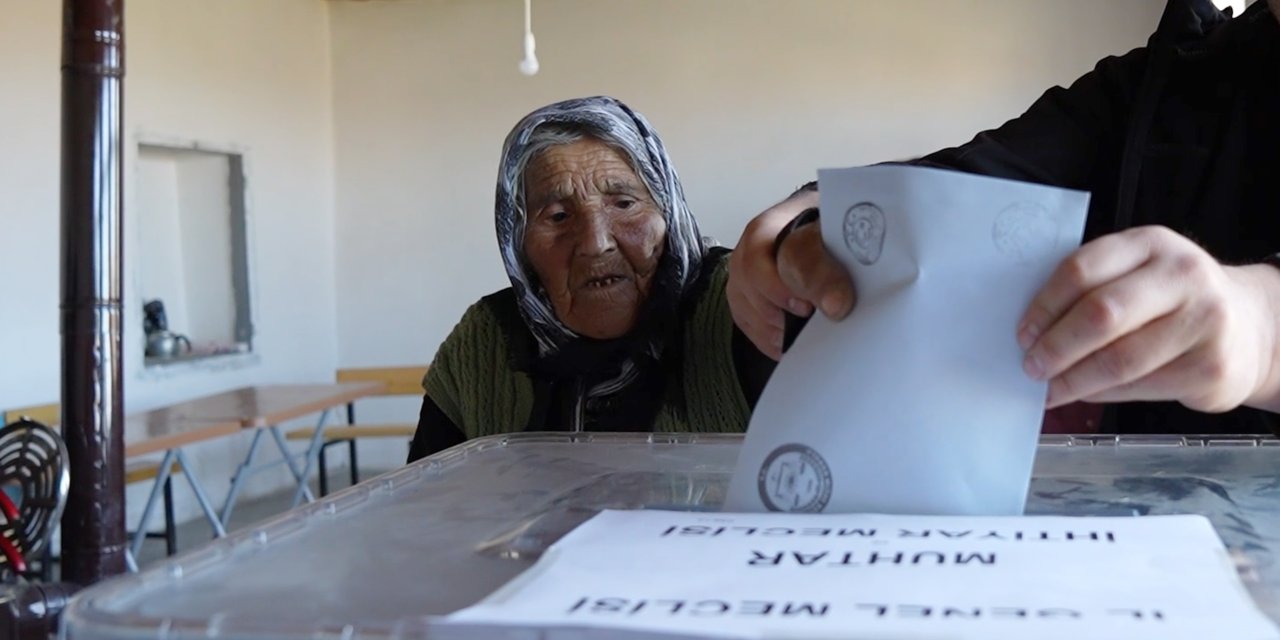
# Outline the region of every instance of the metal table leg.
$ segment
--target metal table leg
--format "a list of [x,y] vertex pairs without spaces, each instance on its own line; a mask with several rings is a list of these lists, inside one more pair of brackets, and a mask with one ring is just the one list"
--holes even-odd
[[225,523],[220,518],[207,495],[198,481],[190,464],[183,451],[179,449],[176,453],[177,458],[192,490],[207,520],[213,529],[217,537],[222,537],[226,535]]
[[247,456],[237,470],[232,480],[232,485],[225,502],[219,519],[224,525],[230,522],[230,517],[242,486],[248,475],[252,470],[252,465],[257,453],[262,433],[262,429],[255,429],[255,433]]
[[309,501],[314,500],[306,481],[315,465],[324,439],[324,430],[331,411],[327,408],[320,416],[306,451],[306,459],[302,474],[302,479],[294,496],[292,506],[298,506],[304,497]]
[[[296,482],[305,487],[307,476],[304,471],[298,468],[294,460],[295,455],[289,449],[283,434],[277,425],[273,425],[268,428],[281,454],[283,460],[288,467]],[[314,497],[309,495],[309,499],[314,499]]]
[[150,493],[139,522],[128,550],[131,557],[136,558],[144,541],[148,523],[155,506],[161,495],[164,484],[169,478],[176,451],[171,449],[166,451],[162,459],[161,465],[152,486]]
[[194,468],[181,449],[170,449],[165,452],[135,533],[127,551],[126,561],[132,572],[137,570],[136,559],[145,540],[148,524],[156,504],[163,492],[163,488],[171,478],[171,470],[175,460],[179,463],[182,473],[186,478],[206,518],[217,537],[226,536],[226,530],[224,525],[195,474]]

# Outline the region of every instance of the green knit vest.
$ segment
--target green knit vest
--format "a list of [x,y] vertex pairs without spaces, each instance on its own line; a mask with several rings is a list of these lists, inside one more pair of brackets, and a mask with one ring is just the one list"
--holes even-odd
[[[510,369],[508,342],[497,317],[487,305],[481,302],[472,305],[438,350],[423,384],[428,396],[468,438],[523,431],[528,423],[534,399],[533,384],[528,374]],[[666,388],[651,430],[663,432],[745,433],[750,412],[736,375],[732,353],[733,324],[725,294],[728,259],[714,266],[705,289],[688,317],[683,333],[683,362],[680,375],[666,381]]]

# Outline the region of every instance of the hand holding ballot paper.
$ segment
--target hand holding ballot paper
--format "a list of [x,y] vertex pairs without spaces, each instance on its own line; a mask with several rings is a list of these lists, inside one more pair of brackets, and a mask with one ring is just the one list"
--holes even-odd
[[[753,417],[751,438],[760,439],[761,424],[771,433],[782,420],[812,419],[818,411],[799,399],[815,397],[832,404],[836,377],[862,366],[863,378],[843,391],[854,395],[849,402],[893,418],[879,425],[911,422],[914,429],[938,428],[942,417],[953,424],[950,445],[966,434],[983,436],[952,452],[982,450],[986,462],[943,454],[925,470],[965,480],[951,491],[971,492],[970,481],[1003,483],[975,465],[1017,460],[1017,445],[1006,439],[994,448],[983,441],[1009,423],[983,423],[1006,408],[1020,382],[1048,381],[1047,406],[1052,408],[1082,400],[1095,404],[1071,406],[1099,415],[1102,402],[1175,400],[1181,403],[1131,403],[1117,407],[1112,417],[1130,421],[1109,425],[1118,431],[1198,428],[1207,434],[1231,425],[1242,434],[1268,428],[1264,414],[1245,410],[1217,413],[1244,406],[1275,409],[1280,369],[1273,366],[1277,349],[1275,300],[1280,299],[1278,271],[1270,264],[1223,266],[1202,247],[1164,227],[1139,227],[1101,237],[1056,258],[1030,250],[1031,229],[1045,226],[1045,211],[1007,217],[1022,222],[999,229],[988,225],[990,237],[970,245],[973,256],[957,251],[925,252],[915,245],[895,247],[888,227],[881,241],[877,219],[889,217],[863,194],[842,191],[837,199],[830,191],[845,183],[824,181],[821,191],[823,238],[814,224],[796,230],[781,243],[776,270],[793,290],[839,319],[850,305],[824,304],[851,298],[856,279],[859,299],[852,316],[835,323],[820,314],[781,364]],[[974,242],[972,231],[999,214],[999,189],[984,192],[993,202],[971,202],[962,220],[924,209],[948,204],[912,195],[917,215],[939,214],[936,224],[954,224]],[[886,441],[880,432],[858,443],[879,442],[881,452],[901,446],[927,448],[913,457],[919,462],[948,448],[934,438]],[[977,260],[998,260],[1000,243],[1018,247],[1024,269],[984,273]],[[917,180],[916,187],[942,188],[942,184],[1011,185],[1015,184],[934,170],[937,182]],[[880,491],[896,491],[873,471],[899,465],[899,460],[869,454],[871,472],[856,475],[860,482],[877,477]],[[897,251],[920,263],[893,267],[869,260],[877,252]],[[741,473],[752,464],[764,474],[764,458],[778,448],[761,452],[749,441]],[[878,242],[869,252],[841,238],[860,229]],[[1038,258],[1053,266],[1028,290],[1029,265]],[[848,335],[872,355],[857,364],[849,362]],[[862,171],[927,175],[929,169],[874,166]],[[782,203],[794,209],[817,204],[817,194],[807,192]],[[975,313],[991,313],[981,333],[963,334]],[[752,496],[742,476],[730,504],[745,506]],[[779,470],[795,467],[796,451],[778,453]],[[991,301],[979,311],[953,302]],[[1016,349],[1016,368],[1008,368],[1007,349]],[[908,234],[928,234],[938,229],[906,227]],[[1027,429],[1039,419],[1025,415],[1017,420]],[[998,381],[987,366],[1013,375]],[[937,260],[956,260],[959,268],[939,267]],[[970,465],[967,470],[939,468],[948,464]],[[901,475],[928,479],[911,469]],[[903,322],[890,327],[886,314]],[[871,300],[876,310],[861,310]],[[823,467],[806,465],[812,474]]]
[[1021,513],[1044,406],[1046,383],[1025,376],[1015,330],[1019,316],[1056,267],[1078,244],[1089,199],[1085,193],[937,170],[893,165],[820,172],[822,235],[827,250],[852,276],[859,300],[850,318],[837,322],[820,315],[813,318],[776,369],[754,412],[726,507],[735,511],[853,512],[1007,515]]
[[[1060,408],[1082,399],[1095,410],[1051,412],[1046,421],[1060,433],[1094,432],[1103,402],[1114,406],[1102,428],[1109,433],[1271,433],[1277,429],[1274,412],[1280,411],[1280,311],[1280,265],[1272,234],[1246,231],[1245,217],[1220,211],[1206,220],[1151,215],[1135,218],[1106,199],[1091,205],[1090,240],[1061,263],[1024,311],[1014,330],[1025,352],[1023,367],[1029,377],[1050,381],[1047,407]],[[843,264],[825,248],[815,224],[799,227],[783,240],[774,237],[808,207],[818,207],[819,191],[803,189],[759,215],[748,225],[732,257],[727,295],[736,323],[762,351],[778,357],[775,345],[781,345],[783,307],[804,315],[815,311],[839,321],[853,308],[854,286]]]

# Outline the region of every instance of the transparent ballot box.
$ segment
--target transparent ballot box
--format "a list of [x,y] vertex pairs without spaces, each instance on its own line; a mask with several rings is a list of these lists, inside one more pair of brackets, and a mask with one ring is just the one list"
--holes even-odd
[[[62,634],[71,640],[182,639],[405,639],[429,637],[431,619],[474,604],[530,566],[549,545],[602,509],[717,510],[723,501],[741,437],[656,434],[521,434],[476,440],[330,496],[137,573],[108,580],[79,594],[64,613]],[[1042,439],[1027,505],[1028,515],[1112,516],[1193,513],[1208,517],[1230,551],[1251,594],[1265,614],[1280,622],[1280,566],[1280,440],[1250,437],[1059,437]]]

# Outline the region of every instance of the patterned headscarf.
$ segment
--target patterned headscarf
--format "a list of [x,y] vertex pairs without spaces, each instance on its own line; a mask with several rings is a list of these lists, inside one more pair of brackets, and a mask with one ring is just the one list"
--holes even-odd
[[[552,355],[579,336],[558,319],[535,274],[525,259],[523,250],[526,219],[523,194],[515,192],[524,183],[519,174],[529,164],[530,139],[536,128],[545,125],[559,125],[599,139],[626,152],[633,169],[644,182],[656,204],[663,213],[667,227],[664,251],[650,296],[659,295],[659,286],[677,289],[662,293],[678,302],[697,279],[706,248],[695,221],[688,209],[680,181],[660,139],[644,117],[614,98],[600,96],[568,100],[541,108],[523,118],[506,138],[497,183],[495,212],[497,239],[507,273],[512,283],[522,316],[537,342],[540,356]],[[633,362],[626,360],[620,376],[591,390],[590,396],[606,395],[626,385],[635,377]],[[661,355],[663,335],[659,332],[647,336],[644,351],[656,358]]]

